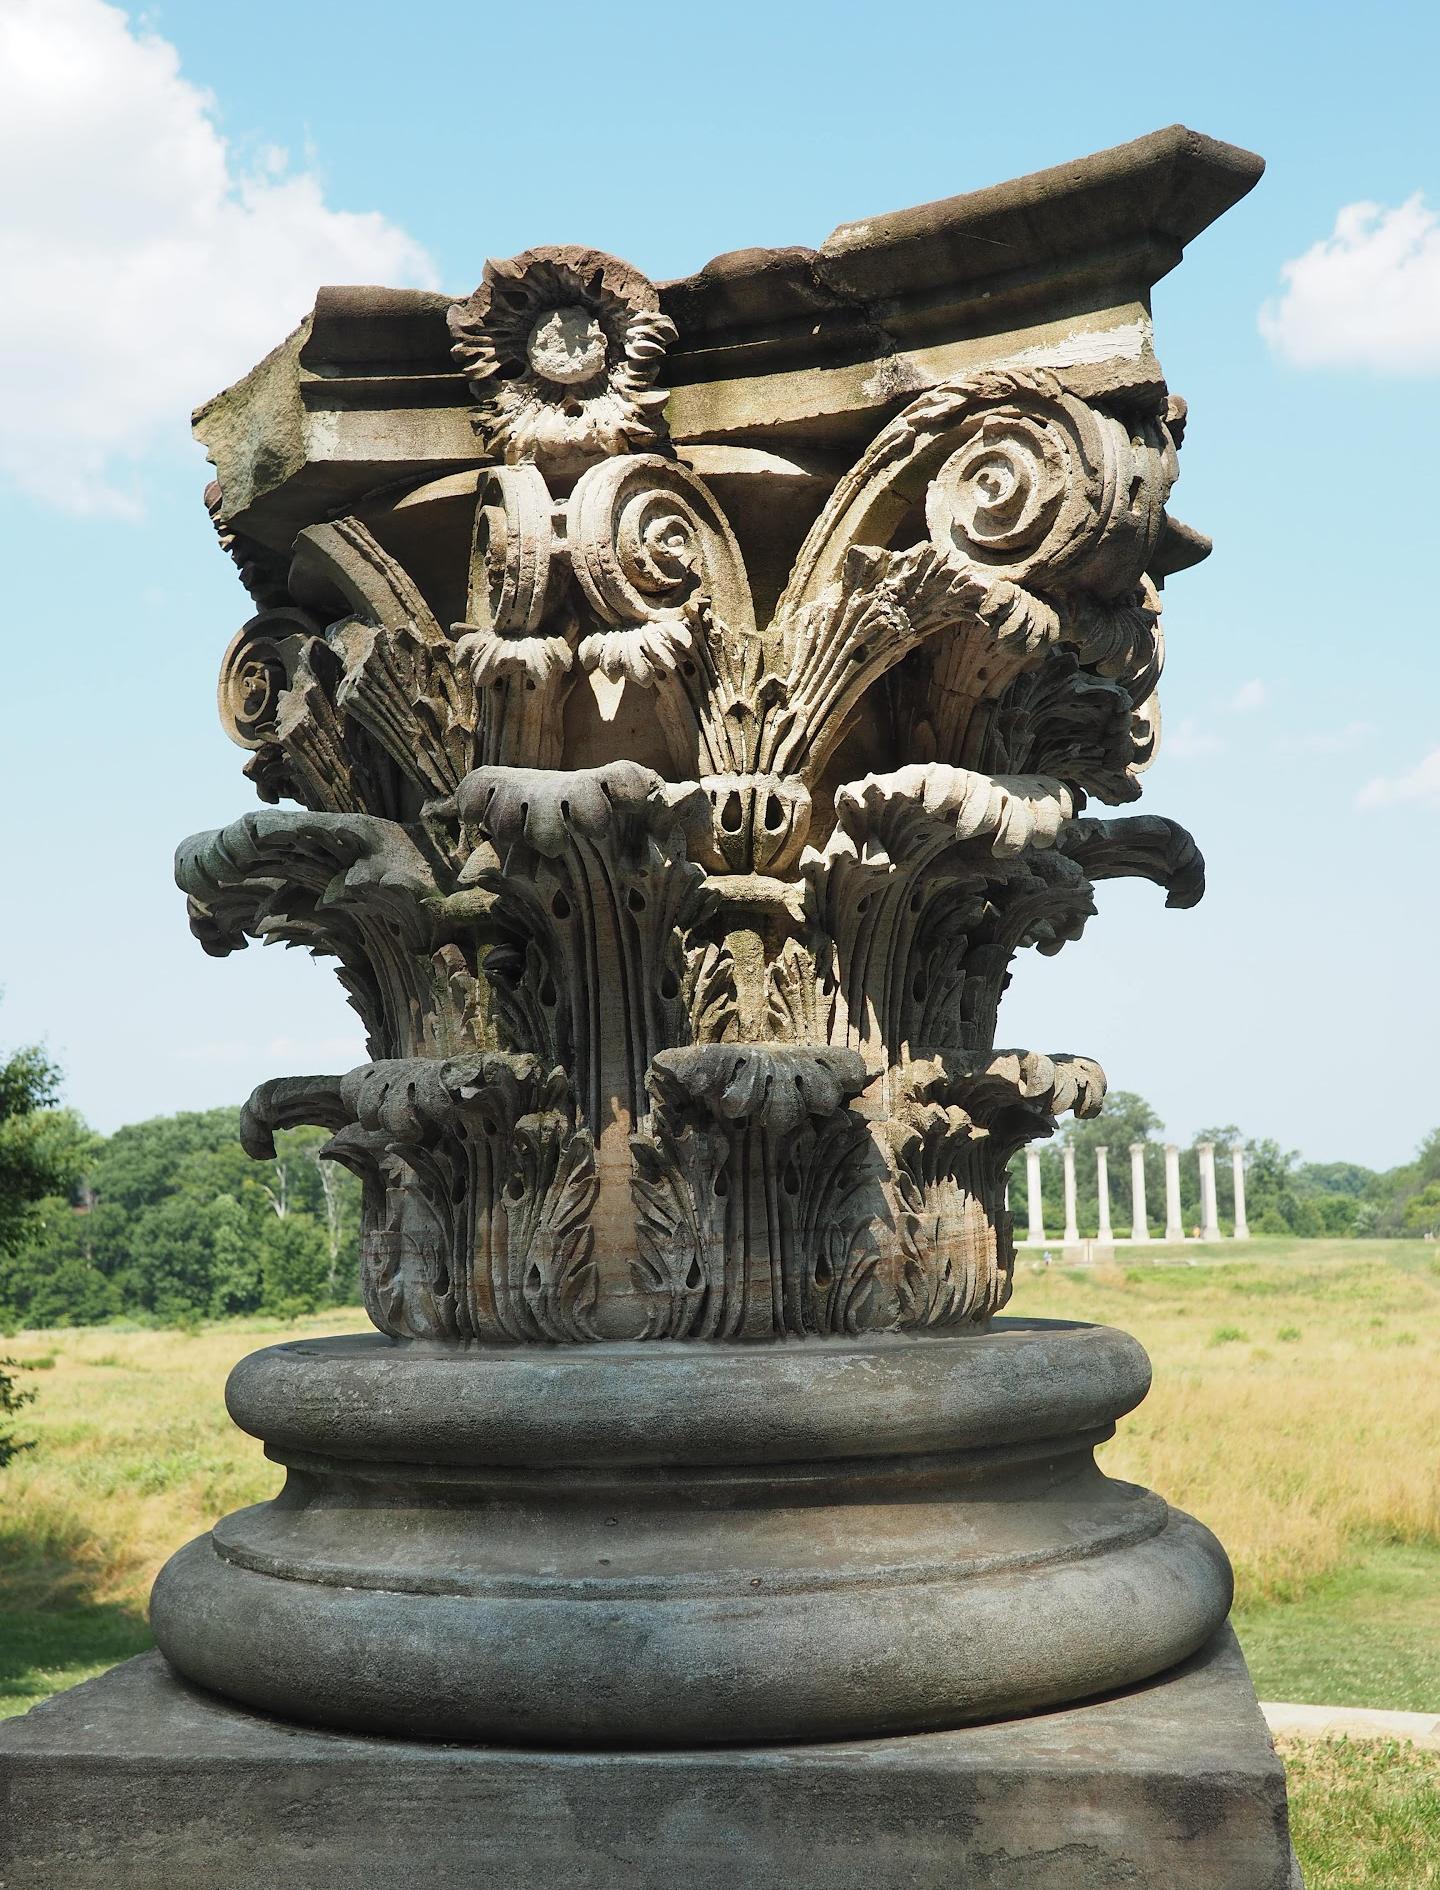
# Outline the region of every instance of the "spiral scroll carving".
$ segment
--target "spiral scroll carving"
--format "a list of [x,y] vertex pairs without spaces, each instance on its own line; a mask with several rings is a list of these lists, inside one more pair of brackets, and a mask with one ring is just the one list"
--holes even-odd
[[278,608],[260,613],[245,624],[233,639],[222,661],[217,700],[222,725],[233,742],[256,751],[275,740],[282,709],[282,697],[292,684],[302,653],[320,628],[308,613],[290,608]]
[[701,481],[678,464],[653,454],[608,461],[587,471],[578,482],[569,504],[570,552],[576,579],[593,613],[603,627],[581,642],[581,663],[614,681],[626,678],[645,686],[674,669],[712,619],[719,619],[733,635],[754,635],[754,623],[743,559],[725,518]]
[[953,435],[954,449],[930,481],[925,512],[933,541],[943,554],[985,568],[990,574],[1046,591],[1062,585],[1110,594],[1136,585],[1164,525],[1164,502],[1176,473],[1174,449],[1158,420],[1132,426],[1067,394],[1018,389],[1008,400],[965,416]]
[[551,498],[542,476],[534,467],[497,468],[485,475],[478,491],[471,574],[472,611],[478,607],[485,628],[517,637],[532,634],[539,628],[544,613],[551,570],[554,537],[551,521]]

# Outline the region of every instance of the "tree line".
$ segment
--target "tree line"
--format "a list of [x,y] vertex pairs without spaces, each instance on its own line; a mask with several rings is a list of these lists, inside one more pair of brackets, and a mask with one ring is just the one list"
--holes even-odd
[[[278,1134],[276,1159],[256,1164],[240,1148],[238,1106],[159,1117],[99,1137],[59,1104],[59,1073],[38,1049],[24,1049],[0,1066],[0,1329],[98,1323],[116,1317],[176,1324],[257,1311],[287,1316],[358,1297],[359,1183],[343,1167],[319,1158],[326,1131],[302,1128]],[[1227,1233],[1234,1224],[1229,1147],[1240,1142],[1246,1149],[1247,1216],[1252,1233],[1296,1236],[1434,1237],[1440,1234],[1440,1129],[1429,1135],[1413,1162],[1381,1173],[1349,1162],[1308,1163],[1271,1140],[1247,1138],[1232,1124],[1197,1135],[1216,1144],[1220,1220]],[[1047,1233],[1058,1240],[1063,1226],[1061,1149],[1067,1142],[1076,1152],[1078,1226],[1082,1235],[1098,1232],[1095,1148],[1110,1149],[1112,1220],[1117,1233],[1128,1232],[1130,1207],[1129,1144],[1143,1143],[1151,1232],[1162,1231],[1165,1199],[1162,1123],[1142,1096],[1119,1090],[1095,1121],[1067,1123],[1040,1154]],[[1188,1150],[1181,1159],[1182,1217],[1188,1230],[1201,1221],[1197,1162]],[[1018,1229],[1025,1223],[1025,1162],[1012,1164],[1012,1207]]]
[[38,1050],[23,1050],[0,1066],[0,1328],[96,1324],[117,1316],[174,1324],[259,1311],[287,1316],[358,1298],[359,1183],[346,1169],[318,1157],[327,1132],[303,1127],[276,1135],[276,1159],[256,1163],[240,1147],[238,1106],[172,1115],[125,1126],[107,1138],[91,1133],[74,1113],[58,1107],[58,1072]]

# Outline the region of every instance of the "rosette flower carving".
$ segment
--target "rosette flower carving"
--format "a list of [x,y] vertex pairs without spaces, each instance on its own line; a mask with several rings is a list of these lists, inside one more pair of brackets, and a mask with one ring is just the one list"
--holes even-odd
[[629,265],[592,249],[563,246],[534,249],[510,260],[487,262],[480,288],[448,313],[455,354],[477,398],[475,425],[487,451],[511,464],[534,463],[549,475],[571,476],[597,459],[634,450],[663,437],[661,413],[668,395],[655,385],[667,346],[676,338],[674,324],[661,312],[654,285]]

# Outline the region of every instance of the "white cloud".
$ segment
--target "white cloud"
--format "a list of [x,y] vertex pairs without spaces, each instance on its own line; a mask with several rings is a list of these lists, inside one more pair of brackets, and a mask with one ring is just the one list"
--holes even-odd
[[1363,367],[1386,373],[1440,372],[1440,218],[1417,193],[1397,208],[1359,201],[1340,210],[1331,236],[1283,266],[1283,293],[1263,306],[1259,318],[1260,331],[1274,349],[1298,367]]
[[1356,797],[1356,806],[1362,809],[1373,809],[1406,803],[1423,803],[1440,807],[1440,747],[1432,750],[1410,771],[1394,777],[1376,777],[1362,787]]
[[1334,730],[1318,730],[1282,737],[1277,744],[1279,751],[1291,755],[1330,755],[1349,751],[1361,745],[1376,733],[1376,725],[1368,721],[1356,720]]
[[1262,707],[1268,699],[1268,690],[1263,680],[1257,678],[1246,681],[1231,699],[1228,706],[1232,713],[1247,713],[1255,711]]
[[186,440],[189,409],[246,370],[301,319],[322,282],[432,283],[434,268],[420,245],[380,214],[333,210],[312,170],[290,170],[286,154],[269,146],[244,168],[215,126],[213,98],[181,76],[176,48],[101,0],[0,0],[0,449],[0,474],[34,494],[72,510],[133,511],[134,461],[157,443]]
[[1172,727],[1162,729],[1162,752],[1173,759],[1190,760],[1221,752],[1225,746],[1223,738],[1212,730],[1203,726],[1195,718],[1183,718]]

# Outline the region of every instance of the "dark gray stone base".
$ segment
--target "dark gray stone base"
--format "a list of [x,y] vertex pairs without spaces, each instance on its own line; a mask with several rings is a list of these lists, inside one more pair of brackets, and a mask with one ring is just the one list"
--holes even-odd
[[503,1347],[389,1341],[377,1333],[278,1344],[241,1361],[226,1387],[231,1412],[289,1472],[277,1499],[235,1513],[171,1558],[155,1582],[149,1615],[158,1648],[190,1682],[254,1710],[343,1732],[546,1749],[748,1747],[908,1736],[1090,1699],[1165,1674],[1206,1644],[1228,1615],[1233,1587],[1228,1558],[1210,1532],[1151,1493],[1101,1474],[1093,1450],[1147,1391],[1150,1363],[1132,1337],[1105,1327],[1005,1318],[984,1331],[810,1341],[785,1347],[672,1341]]
[[698,1751],[586,1753],[439,1745],[296,1728],[231,1706],[178,1680],[158,1654],[144,1655],[0,1727],[0,1890],[476,1890],[933,1890],[1293,1890],[1299,1882],[1288,1837],[1284,1780],[1229,1628],[1174,1673],[1107,1699],[1016,1720],[886,1740]]

